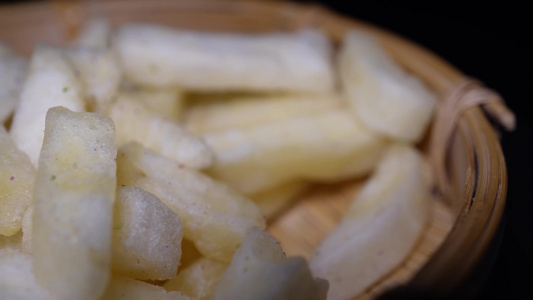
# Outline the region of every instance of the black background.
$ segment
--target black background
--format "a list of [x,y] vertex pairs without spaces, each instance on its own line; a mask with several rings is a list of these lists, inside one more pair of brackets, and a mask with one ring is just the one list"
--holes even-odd
[[[318,4],[348,16],[372,23],[414,41],[437,54],[470,76],[480,80],[503,96],[509,108],[517,114],[517,130],[503,135],[502,144],[508,167],[509,185],[505,215],[501,230],[502,236],[496,239],[486,257],[473,278],[475,279],[462,296],[468,295],[470,299],[533,299],[533,275],[533,201],[531,194],[533,167],[531,158],[533,154],[532,127],[531,119],[533,111],[530,104],[533,100],[533,26],[531,10],[526,6],[526,1],[518,2],[501,1],[476,3],[469,1],[456,2],[452,1],[416,1],[369,0],[365,1],[296,1]],[[13,3],[22,1],[0,1]]]

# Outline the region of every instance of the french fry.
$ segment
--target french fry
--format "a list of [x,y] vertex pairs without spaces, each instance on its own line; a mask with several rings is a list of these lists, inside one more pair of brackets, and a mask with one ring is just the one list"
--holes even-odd
[[[33,270],[33,258],[30,254],[23,253],[18,249],[6,248],[0,247],[0,299],[5,300],[11,299],[22,300],[58,300],[44,289],[36,282]],[[0,235],[0,244],[3,237]]]
[[27,60],[23,57],[15,54],[6,46],[0,43],[0,126],[11,116],[18,104],[20,95],[24,82],[28,68]]
[[34,190],[33,234],[32,238],[35,276],[38,282],[59,300],[97,299],[103,294],[109,279],[111,259],[111,239],[113,204],[115,198],[116,180],[116,147],[114,126],[109,118],[93,113],[76,113],[62,107],[50,108],[47,114],[44,138]]
[[413,247],[420,236],[428,218],[430,200],[429,187],[425,179],[423,157],[413,147],[405,145],[393,145],[385,153],[375,172],[355,199],[342,221],[315,250],[310,259],[310,267],[315,276],[328,280],[330,284],[328,299],[351,299],[402,262]]
[[133,278],[143,280],[165,280],[176,276],[181,255],[181,241],[183,237],[183,231],[182,224],[178,216],[169,209],[155,196],[137,187],[119,187],[114,208],[113,231],[113,245],[112,264],[113,270]]
[[328,284],[325,280],[314,278],[304,258],[300,257],[286,257],[278,241],[265,231],[254,229],[246,236],[241,245],[234,255],[230,264],[220,280],[211,299],[213,300],[226,299],[240,300],[253,299],[261,300],[274,299],[281,300],[285,299],[290,300],[303,299],[307,300],[318,299],[326,299]]
[[118,90],[122,74],[120,68],[113,52],[107,49],[101,49],[78,47],[65,49],[64,48],[63,53],[76,71],[78,75],[83,88],[83,95],[87,102],[88,109],[94,112],[103,113],[107,112],[110,104]]
[[396,139],[413,142],[418,142],[422,137],[428,126],[436,104],[436,98],[428,88],[417,78],[405,71],[391,59],[371,37],[360,32],[352,31],[345,36],[338,60],[338,67],[343,89],[354,111],[368,127]]
[[33,165],[37,167],[39,156],[43,142],[46,114],[49,108],[57,106],[63,106],[74,111],[81,111],[85,110],[85,104],[82,95],[81,87],[73,71],[64,58],[60,51],[51,47],[45,46],[38,46],[35,50],[31,59],[28,75],[21,92],[20,101],[13,118],[13,122],[10,130],[10,134],[20,150],[24,151],[30,158]]
[[145,300],[149,299],[166,300],[190,300],[190,298],[181,294],[182,293],[176,291],[170,292],[161,287],[140,281],[116,275],[115,274],[112,278],[106,291],[100,300]]
[[321,112],[340,107],[342,102],[339,95],[331,93],[329,94],[273,95],[269,96],[249,96],[245,97],[211,96],[212,100],[205,99],[194,101],[184,117],[184,124],[187,129],[197,134],[203,134],[239,128],[245,128],[258,125],[306,115],[312,113]]
[[161,118],[150,112],[139,103],[134,100],[129,99],[126,94],[120,94],[110,110],[109,115],[115,123],[117,134],[117,142],[119,146],[132,141],[138,142],[150,149],[177,162],[183,163],[192,168],[204,168],[211,165],[213,158],[212,150],[206,145],[202,138],[192,135],[178,124],[174,122]]
[[380,158],[382,151],[388,143],[387,139],[363,126],[349,110],[337,109],[250,127],[224,131],[204,135],[206,142],[215,151],[215,165],[207,171],[212,176],[227,183],[246,195],[250,195],[265,191],[290,181],[301,179],[308,179],[320,181],[332,181],[350,177],[366,175]]
[[128,143],[120,148],[117,158],[119,167],[117,175],[119,185],[137,186],[155,195],[181,218],[184,228],[184,238],[191,240],[203,255],[219,261],[226,262],[230,260],[233,253],[249,230],[255,226],[264,228],[265,224],[259,208],[250,200],[242,196],[224,184],[216,181],[198,171],[158,155],[136,143]]
[[305,30],[295,33],[280,33],[260,35],[228,34],[215,34],[173,29],[153,25],[131,24],[120,28],[113,42],[118,54],[127,80],[142,86],[161,87],[179,86],[187,89],[196,90],[224,91],[233,90],[268,91],[284,91],[323,92],[332,90],[334,82],[331,60],[332,45],[323,33],[312,30]]
[[2,125],[0,125],[0,235],[9,236],[16,234],[21,229],[24,213],[31,204],[36,171],[27,155],[23,152],[19,150]]
[[196,261],[186,268],[181,270],[176,277],[167,281],[163,286],[167,291],[179,291],[184,295],[188,296],[192,299],[203,300],[209,300],[214,291],[216,286],[219,282],[221,277],[227,268],[229,264],[220,262],[204,257]]

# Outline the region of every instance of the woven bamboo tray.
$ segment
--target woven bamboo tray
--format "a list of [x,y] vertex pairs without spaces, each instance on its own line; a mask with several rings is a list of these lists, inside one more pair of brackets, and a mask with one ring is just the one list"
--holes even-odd
[[[513,128],[513,116],[500,101],[490,101],[482,107],[476,105],[487,101],[476,101],[462,106],[467,91],[473,91],[490,98],[481,87],[464,84],[465,75],[435,55],[415,44],[393,34],[370,25],[338,15],[315,5],[300,5],[282,2],[248,2],[143,0],[116,1],[56,1],[29,3],[0,7],[0,37],[22,53],[30,54],[36,43],[66,44],[91,15],[105,15],[115,25],[131,22],[148,22],[183,28],[213,31],[229,31],[254,33],[278,30],[290,31],[305,27],[321,28],[337,43],[348,29],[364,30],[372,34],[401,65],[418,76],[441,97],[441,106],[446,106],[448,110],[440,108],[438,116],[444,123],[453,125],[446,129],[436,124],[422,147],[434,160],[435,148],[438,157],[432,163],[441,176],[437,186],[441,196],[433,201],[431,219],[425,232],[415,248],[403,264],[388,274],[364,292],[358,299],[374,298],[391,287],[403,284],[420,291],[429,291],[444,295],[461,285],[476,266],[496,232],[503,211],[507,189],[506,167],[497,132],[486,116],[487,112],[508,127]],[[361,185],[362,181],[351,181],[332,185],[317,185],[300,197],[299,201],[279,215],[269,226],[269,230],[280,240],[288,255],[302,255],[308,257],[312,250],[340,219],[343,212]],[[449,137],[443,131],[450,132]]]

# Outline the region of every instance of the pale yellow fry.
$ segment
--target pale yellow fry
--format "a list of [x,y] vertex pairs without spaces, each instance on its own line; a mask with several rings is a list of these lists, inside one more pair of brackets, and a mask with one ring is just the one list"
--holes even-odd
[[81,111],[85,110],[85,104],[82,96],[83,94],[82,88],[72,69],[65,60],[60,50],[46,46],[38,46],[34,51],[29,68],[29,72],[21,93],[20,101],[13,118],[13,122],[10,130],[10,134],[20,150],[24,151],[30,158],[33,165],[37,168],[39,156],[43,142],[46,114],[49,108],[57,106],[63,106],[74,111]]
[[333,181],[367,174],[379,160],[382,151],[388,143],[387,139],[363,126],[349,110],[337,109],[250,127],[231,130],[204,135],[206,142],[215,151],[215,165],[208,170],[209,174],[227,183],[246,195],[258,193],[293,180],[306,179],[325,181]]
[[176,276],[181,255],[181,241],[183,237],[183,230],[181,221],[178,216],[165,206],[156,196],[137,187],[118,187],[117,196],[114,208],[113,231],[113,243],[112,266],[114,271],[119,272],[132,278],[143,280],[165,280]]
[[132,141],[140,143],[144,146],[156,152],[177,162],[183,163],[192,168],[206,168],[212,164],[213,156],[213,152],[205,143],[202,138],[193,135],[183,128],[178,123],[164,119],[148,111],[142,104],[130,99],[124,94],[120,94],[118,98],[111,108],[109,114],[114,121],[117,129],[117,142],[119,146]]
[[0,124],[0,235],[9,236],[13,235],[21,229],[24,213],[31,204],[36,171],[27,155],[18,148],[5,130]]
[[119,65],[113,52],[107,49],[99,49],[84,47],[77,47],[63,50],[63,53],[76,71],[83,89],[83,95],[87,103],[88,109],[93,112],[104,113],[109,109],[109,106],[117,92],[122,75]]
[[393,145],[384,155],[375,172],[355,199],[341,223],[316,249],[310,259],[310,266],[315,276],[328,280],[330,284],[328,298],[333,300],[350,299],[360,294],[370,285],[400,264],[412,249],[422,232],[428,218],[430,201],[429,187],[425,181],[423,159],[416,149],[406,145]]
[[[243,238],[253,226],[265,228],[264,220],[259,208],[250,200],[241,195],[223,183],[219,182],[200,172],[158,155],[136,143],[129,143],[119,149],[118,162],[119,167],[118,176],[119,184],[128,186],[134,185],[154,194],[174,212],[179,216],[183,223],[184,229],[184,237],[192,241],[201,253],[206,256],[221,261],[229,261]],[[125,168],[126,172],[121,169]]]
[[261,96],[243,96],[237,97],[211,96],[212,99],[203,99],[200,101],[194,101],[184,117],[184,125],[191,131],[198,134],[205,134],[237,128],[245,128],[258,125],[301,116],[311,113],[326,111],[332,109],[338,108],[342,102],[339,95],[331,93],[332,94],[304,94]]
[[181,294],[182,293],[176,291],[170,292],[161,287],[140,281],[118,275],[114,275],[110,281],[106,291],[100,300],[153,300],[189,300],[190,298]]
[[303,30],[292,33],[276,33],[257,35],[214,33],[180,30],[155,25],[131,24],[120,28],[113,41],[127,80],[139,85],[157,87],[179,86],[191,90],[227,91],[232,90],[265,91],[288,91],[323,92],[332,90],[334,86],[334,78],[331,60],[332,44],[323,33],[317,30]]
[[228,263],[223,263],[204,257],[196,261],[186,268],[181,270],[176,277],[167,281],[163,286],[167,291],[179,291],[192,299],[203,300],[208,300],[212,294],[222,275],[228,267]]
[[249,299],[264,300],[274,299],[281,300],[305,300],[321,299],[325,300],[328,287],[328,283],[324,280],[313,277],[307,263],[303,257],[286,257],[278,241],[265,231],[254,229],[246,236],[241,245],[234,255],[230,264],[219,282],[211,299],[216,300],[230,299],[235,300],[245,300]]
[[363,32],[351,31],[345,37],[338,58],[338,69],[343,89],[355,113],[359,116],[366,126],[396,139],[413,142],[417,142],[421,139],[429,124],[436,104],[436,97],[419,79],[405,71],[389,57],[377,42]]
[[46,119],[45,134],[34,191],[33,243],[34,267],[37,281],[60,300],[81,300],[98,299],[103,293],[109,279],[111,258],[111,242],[112,212],[116,186],[116,153],[115,132],[113,124],[109,118],[93,113],[76,113],[62,107],[56,107],[49,110]]

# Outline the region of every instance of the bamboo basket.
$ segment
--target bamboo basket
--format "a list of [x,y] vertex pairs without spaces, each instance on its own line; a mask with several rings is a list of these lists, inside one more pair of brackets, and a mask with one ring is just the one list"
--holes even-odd
[[[429,156],[434,156],[430,149],[437,149],[439,158],[432,161],[436,169],[442,176],[446,187],[440,182],[441,197],[433,201],[431,218],[423,235],[408,258],[399,266],[366,290],[358,299],[373,299],[392,287],[403,285],[416,290],[446,295],[460,286],[474,270],[495,234],[502,216],[507,190],[507,175],[505,162],[498,138],[498,131],[485,115],[490,115],[510,130],[514,125],[514,116],[501,102],[482,100],[495,96],[482,87],[465,83],[465,75],[437,56],[409,41],[376,27],[338,15],[319,6],[279,2],[235,2],[229,1],[116,0],[112,1],[55,1],[28,3],[0,7],[0,37],[21,53],[30,54],[36,43],[67,44],[90,16],[105,15],[115,25],[131,22],[147,22],[182,28],[211,31],[227,31],[253,33],[275,31],[290,31],[306,27],[321,28],[338,44],[346,31],[352,29],[364,30],[373,35],[396,61],[420,78],[441,97],[441,106],[436,117],[452,125],[445,130],[436,123],[423,148]],[[268,229],[281,241],[288,255],[303,255],[308,257],[312,250],[329,231],[333,229],[361,185],[361,181],[349,181],[333,185],[317,185],[275,219]],[[480,94],[481,101],[466,101],[468,91]]]

